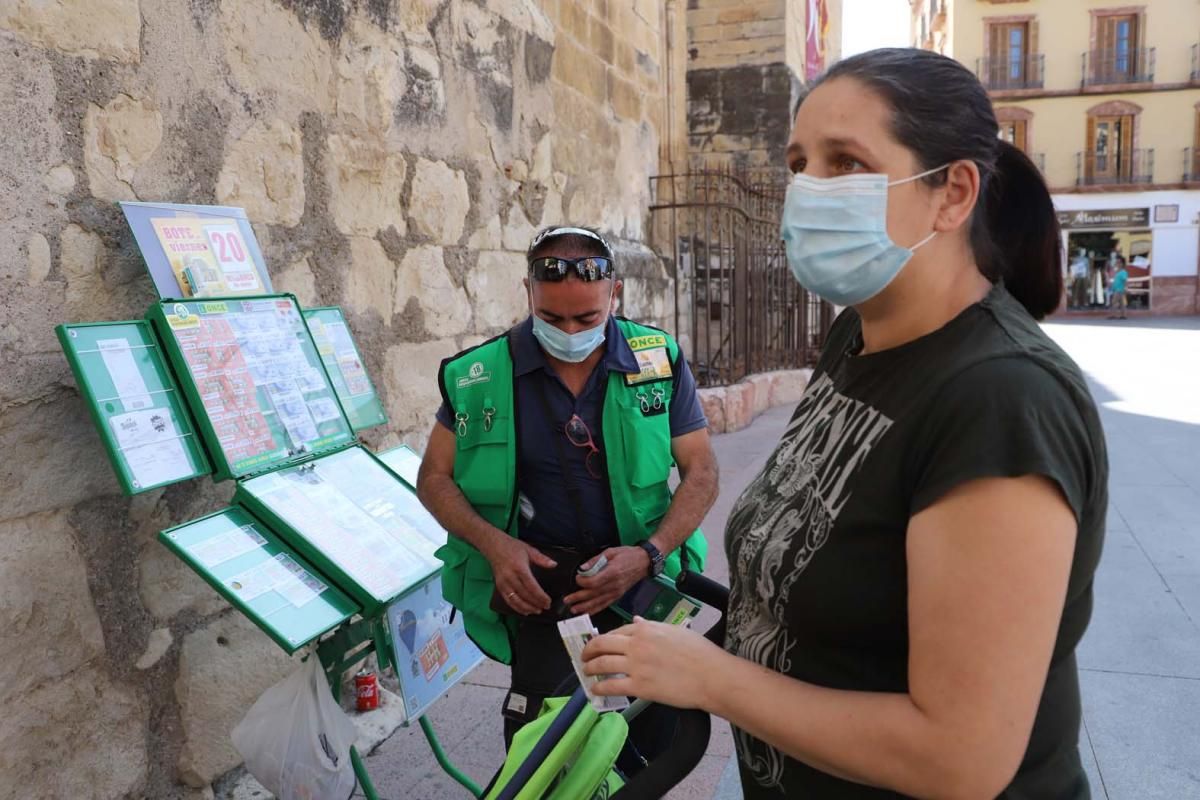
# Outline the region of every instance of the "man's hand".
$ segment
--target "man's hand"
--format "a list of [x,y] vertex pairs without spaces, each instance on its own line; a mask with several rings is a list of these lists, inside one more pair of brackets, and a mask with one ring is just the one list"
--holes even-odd
[[497,530],[497,535],[490,538],[482,552],[492,566],[496,589],[512,609],[523,615],[530,615],[540,613],[550,608],[551,600],[541,588],[533,576],[531,569],[532,564],[552,569],[557,563],[535,548]]
[[[651,558],[642,547],[624,546],[604,550],[603,555],[609,563],[594,577],[577,577],[576,582],[582,589],[564,598],[566,603],[574,614],[592,614],[603,610],[620,598],[640,580],[649,576]],[[589,568],[597,561],[599,555],[580,566],[584,570]]]

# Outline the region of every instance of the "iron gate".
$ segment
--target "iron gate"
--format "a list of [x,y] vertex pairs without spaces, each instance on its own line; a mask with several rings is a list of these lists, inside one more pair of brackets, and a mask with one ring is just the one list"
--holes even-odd
[[653,235],[662,256],[668,259],[675,275],[675,327],[700,386],[730,385],[753,373],[814,365],[832,320],[832,307],[801,288],[790,273],[778,230],[788,178],[786,171],[772,169],[746,170],[718,167],[689,170],[684,173],[651,178]]

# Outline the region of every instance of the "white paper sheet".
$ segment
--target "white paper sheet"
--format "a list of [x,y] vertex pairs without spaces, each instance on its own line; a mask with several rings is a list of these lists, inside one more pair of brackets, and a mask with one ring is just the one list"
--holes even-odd
[[287,572],[289,577],[276,585],[275,590],[293,606],[299,608],[307,604],[324,592],[328,587],[286,554],[281,553],[274,558]]
[[97,347],[115,387],[117,395],[126,411],[135,411],[151,407],[153,402],[148,389],[135,361],[128,341],[123,339],[106,339],[97,341]]
[[109,417],[118,446],[127,463],[134,480],[134,488],[144,488],[188,477],[193,469],[168,409],[152,408]]
[[269,384],[266,388],[279,420],[291,437],[295,446],[317,439],[319,435],[312,417],[302,395],[294,381],[283,381]]
[[313,418],[317,424],[333,420],[339,419],[341,415],[336,403],[330,398],[318,398],[307,402],[308,408]]
[[204,541],[191,548],[190,552],[201,564],[210,569],[266,545],[267,540],[255,531],[251,525],[231,529]]

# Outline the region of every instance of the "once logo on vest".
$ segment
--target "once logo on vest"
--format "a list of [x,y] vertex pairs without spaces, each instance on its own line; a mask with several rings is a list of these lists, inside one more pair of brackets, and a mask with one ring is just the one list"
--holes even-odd
[[473,385],[490,382],[490,372],[485,371],[483,363],[476,361],[469,368],[467,377],[462,377],[457,380],[457,384],[458,388],[465,388]]
[[660,334],[628,338],[627,341],[631,348],[635,351],[658,347],[666,347],[667,343],[666,337]]

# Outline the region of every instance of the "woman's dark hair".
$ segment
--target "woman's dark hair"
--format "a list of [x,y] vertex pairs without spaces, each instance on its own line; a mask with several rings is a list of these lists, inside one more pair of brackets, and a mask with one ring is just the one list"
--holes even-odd
[[[1010,292],[1037,320],[1059,307],[1062,291],[1060,231],[1050,193],[1038,169],[1022,151],[998,137],[998,125],[990,99],[976,76],[955,60],[929,51],[905,48],[869,50],[836,63],[808,89],[835,78],[854,78],[879,94],[893,108],[892,136],[915,154],[922,169],[931,169],[959,160],[975,161],[981,176],[980,198],[971,219],[970,242],[979,269],[993,282],[1002,280]],[[922,179],[935,186],[946,182],[945,170]]]

